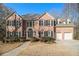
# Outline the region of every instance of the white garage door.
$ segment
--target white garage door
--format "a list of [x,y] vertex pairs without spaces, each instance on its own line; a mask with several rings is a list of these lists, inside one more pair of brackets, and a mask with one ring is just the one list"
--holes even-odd
[[62,40],[62,33],[56,33],[56,39],[58,40]]
[[71,33],[64,33],[64,40],[72,40],[73,38],[73,34]]

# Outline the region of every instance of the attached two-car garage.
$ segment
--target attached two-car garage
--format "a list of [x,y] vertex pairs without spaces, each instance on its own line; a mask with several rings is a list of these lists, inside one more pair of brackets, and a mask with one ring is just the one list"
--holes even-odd
[[58,33],[56,33],[56,39],[59,40],[72,40],[73,38],[73,33],[69,32],[60,33],[62,32]]
[[74,28],[71,26],[59,26],[57,27],[56,28],[56,40],[73,40],[73,34],[74,30],[73,32]]

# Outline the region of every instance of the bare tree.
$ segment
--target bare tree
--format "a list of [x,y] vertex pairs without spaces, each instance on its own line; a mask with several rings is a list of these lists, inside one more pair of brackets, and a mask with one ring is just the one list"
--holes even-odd
[[71,19],[75,26],[74,27],[74,35],[75,39],[79,39],[79,4],[77,3],[66,3],[64,6],[62,15],[64,15],[62,17],[66,19]]
[[4,40],[3,39],[6,35],[6,21],[5,17],[12,13],[12,11],[5,6],[3,5],[5,4],[0,3],[0,40]]

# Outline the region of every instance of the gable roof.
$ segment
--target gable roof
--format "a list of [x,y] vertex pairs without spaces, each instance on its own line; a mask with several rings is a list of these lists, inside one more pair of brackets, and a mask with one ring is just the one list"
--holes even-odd
[[7,19],[12,15],[16,12],[14,12],[9,15],[4,18]]
[[40,19],[46,16],[47,17],[50,19],[56,19],[48,13],[45,13],[38,18]]
[[[14,14],[18,15],[14,12],[12,13],[6,17],[4,18],[7,19]],[[20,15],[17,16],[19,16],[23,19]]]
[[22,18],[25,20],[35,20],[41,16],[37,14],[25,14],[27,15],[23,15]]

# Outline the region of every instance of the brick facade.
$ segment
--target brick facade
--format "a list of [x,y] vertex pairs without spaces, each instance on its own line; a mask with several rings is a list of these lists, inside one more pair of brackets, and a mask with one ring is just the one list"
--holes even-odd
[[[54,17],[47,13],[44,14],[39,17],[36,17],[35,20],[30,19],[32,20],[27,19],[29,20],[24,19],[20,16],[14,13],[13,14],[7,17],[6,22],[6,26],[7,24],[6,29],[6,34],[9,30],[9,32],[20,32],[20,34],[21,32],[20,37],[26,37],[24,38],[29,39],[31,37],[35,37],[33,36],[39,37],[48,36],[56,38],[55,35],[56,37],[56,32],[62,32],[60,33],[64,34],[64,32],[72,32],[72,34],[74,29],[73,24],[70,25],[72,26],[70,26],[65,23],[68,23],[64,21],[66,20],[61,20],[60,18],[57,22],[57,18],[56,20]],[[19,27],[15,27],[18,25],[15,26],[9,25],[7,25],[8,21],[14,21],[15,20],[20,22],[20,26]],[[8,35],[7,33],[6,36]],[[63,40],[63,35],[62,38]],[[64,26],[65,25],[67,26]],[[19,36],[19,33],[18,34]]]

